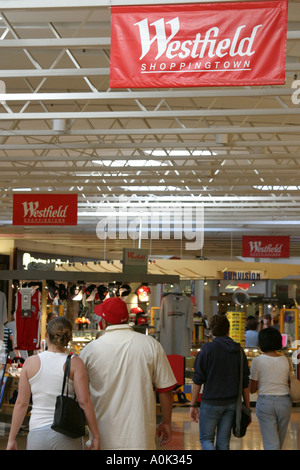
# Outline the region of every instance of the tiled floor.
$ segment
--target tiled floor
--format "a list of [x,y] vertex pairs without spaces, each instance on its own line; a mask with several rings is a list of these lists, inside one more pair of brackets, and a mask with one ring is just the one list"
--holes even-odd
[[[174,407],[173,412],[172,424],[173,430],[173,438],[171,442],[167,447],[167,450],[201,450],[198,435],[198,425],[190,421],[188,407]],[[232,437],[231,442],[231,450],[263,450],[261,437],[259,427],[255,413],[255,408],[253,408],[252,419],[252,423],[249,428],[245,437],[241,439]],[[289,426],[285,441],[283,450],[300,450],[300,407],[293,407]],[[0,450],[4,450],[6,445],[9,428],[9,424],[0,423]],[[26,444],[26,438],[27,434],[26,430],[20,433],[18,439],[19,449],[24,451]]]
[[[198,435],[198,425],[190,421],[188,407],[183,407],[179,408],[175,408],[173,412],[173,416],[172,420],[173,424],[173,438],[168,447],[169,449],[186,450],[200,450],[201,448]],[[231,450],[263,450],[262,441],[258,422],[256,417],[255,406],[252,410],[252,422],[248,429],[245,437],[241,439],[233,437],[231,439],[230,446]],[[300,407],[293,407],[289,426],[285,441],[283,450],[300,450]]]

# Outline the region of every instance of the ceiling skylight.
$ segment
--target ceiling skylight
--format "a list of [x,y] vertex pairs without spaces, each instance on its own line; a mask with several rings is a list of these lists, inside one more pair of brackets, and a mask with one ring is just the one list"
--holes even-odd
[[129,160],[93,160],[93,163],[99,165],[103,165],[108,167],[125,166],[133,166],[131,167],[138,166],[163,166],[167,164],[160,161],[152,160],[138,159],[131,159]]
[[291,191],[300,190],[300,186],[294,185],[286,185],[288,186],[280,185],[276,186],[268,185],[264,185],[262,186],[253,186],[253,188],[258,189],[264,191],[271,191],[269,190],[276,191]]
[[206,150],[198,150],[190,151],[183,149],[175,149],[168,151],[166,151],[162,149],[159,149],[155,150],[145,150],[145,153],[154,156],[168,156],[172,157],[179,156],[204,156],[217,155],[217,152]]
[[127,187],[121,186],[122,189],[125,189],[131,191],[179,191],[182,189],[177,187],[171,186],[144,186],[138,185],[140,186],[125,186]]

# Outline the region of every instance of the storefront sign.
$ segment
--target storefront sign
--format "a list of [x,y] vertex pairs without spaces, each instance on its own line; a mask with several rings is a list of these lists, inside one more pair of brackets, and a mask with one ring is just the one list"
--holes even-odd
[[146,274],[148,266],[148,250],[144,249],[131,249],[123,248],[123,273],[137,273]]
[[249,280],[253,281],[262,279],[261,278],[261,272],[253,271],[224,271],[223,274],[223,279],[226,280]]
[[196,86],[234,86],[280,84],[285,84],[285,61],[287,26],[287,0],[274,1],[171,5],[121,6],[111,8],[111,69],[110,84],[111,88],[191,87]]
[[251,285],[250,283],[239,283],[239,281],[236,285],[228,283],[225,287],[225,291],[233,291],[240,290],[246,292],[248,291]]
[[28,288],[22,288],[21,291],[21,297],[22,301],[21,308],[21,317],[24,318],[30,318],[31,316],[31,297],[32,291],[30,287]]
[[77,225],[77,195],[55,194],[15,194],[13,198],[13,225],[33,225],[37,226],[52,225]]
[[249,281],[240,281],[230,280],[232,281],[224,280],[220,280],[219,293],[229,293],[242,292],[250,294],[265,294],[266,288],[266,281],[257,279]]
[[289,244],[290,238],[287,236],[253,236],[243,236],[243,248],[242,255],[243,257],[266,258],[289,258]]

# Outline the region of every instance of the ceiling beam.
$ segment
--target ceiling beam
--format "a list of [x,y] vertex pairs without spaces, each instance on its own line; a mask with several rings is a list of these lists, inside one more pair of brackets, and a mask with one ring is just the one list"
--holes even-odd
[[[292,153],[257,153],[239,154],[239,155],[227,153],[228,154],[205,155],[197,156],[189,155],[159,156],[146,154],[138,156],[104,155],[99,156],[91,155],[63,155],[47,155],[44,157],[29,155],[0,156],[0,162],[37,162],[46,163],[51,161],[68,162],[76,161],[85,162],[91,162],[95,160],[104,161],[111,161],[115,160],[127,162],[129,160],[142,159],[146,159],[158,161],[174,161],[193,160],[198,162],[220,160],[261,160],[295,160],[300,159],[300,153],[294,152]],[[105,168],[110,169],[109,165],[108,167],[99,165],[99,167],[94,167],[102,171]],[[129,169],[132,167],[124,167]]]
[[[291,204],[300,203],[300,198],[299,191],[293,191],[292,197],[288,194],[282,194],[277,191],[270,195],[267,190],[265,196],[251,195],[221,195],[217,196],[205,195],[194,196],[190,194],[182,196],[176,195],[177,196],[163,194],[162,196],[151,195],[141,196],[138,200],[135,195],[126,198],[126,204],[136,207],[146,205],[152,207],[170,206],[178,203],[182,207],[192,204],[202,204],[214,207],[220,205],[221,208],[223,204],[232,205],[239,207],[250,206],[263,208],[262,201],[269,205],[288,206]],[[88,200],[79,193],[78,196],[78,206],[84,208],[93,206],[97,208],[99,204],[103,204],[103,197],[105,197],[105,203],[111,204],[115,207],[120,207],[125,205],[123,199],[117,199],[112,195],[101,195],[95,196],[95,194],[89,196]],[[2,197],[6,198],[6,194],[2,192]],[[12,198],[9,202],[12,207]],[[260,190],[259,194],[263,193]]]
[[[0,78],[4,78],[39,77],[74,76],[110,76],[110,67],[105,67],[103,68],[86,68],[74,69],[70,68],[64,69],[22,69],[4,70],[0,70]],[[300,63],[294,62],[296,63],[286,63],[286,72],[300,71]]]
[[[228,175],[221,172],[217,175],[213,175],[213,171],[207,171],[207,174],[202,174],[199,182],[194,175],[175,177],[159,177],[160,181],[156,180],[155,175],[141,175],[135,178],[127,177],[120,175],[119,177],[111,176],[106,177],[101,175],[77,176],[70,174],[67,175],[63,174],[47,175],[41,171],[41,175],[28,175],[28,180],[26,175],[21,175],[15,174],[10,177],[10,183],[13,187],[13,182],[17,181],[21,181],[23,186],[26,185],[32,186],[34,181],[40,182],[45,181],[51,182],[52,185],[68,182],[73,185],[78,184],[86,184],[90,185],[92,182],[96,185],[107,188],[114,192],[114,186],[118,189],[120,185],[125,188],[129,188],[133,186],[154,186],[163,187],[171,185],[177,188],[184,188],[189,185],[188,190],[192,191],[197,190],[204,185],[211,184],[212,186],[217,185],[242,185],[249,184],[259,186],[271,186],[275,185],[279,186],[298,185],[299,179],[295,171],[290,173],[285,173],[278,177],[275,184],[274,177],[271,173],[262,175],[250,174],[245,175],[242,171],[236,174],[230,174],[230,180],[228,183]],[[0,180],[7,182],[8,175],[0,174]],[[150,192],[156,193],[155,189]],[[263,182],[260,180],[263,176]]]
[[180,109],[176,110],[171,109],[169,110],[143,111],[114,111],[112,112],[102,111],[65,112],[54,112],[42,113],[36,112],[32,113],[28,112],[24,113],[0,113],[0,120],[19,120],[76,119],[119,119],[124,118],[128,119],[133,118],[144,118],[148,119],[155,118],[203,117],[211,117],[244,116],[264,116],[275,115],[279,116],[292,115],[292,116],[299,115],[299,108],[274,108],[252,109],[204,109],[200,110],[195,108],[188,110],[184,110]]
[[199,135],[212,134],[258,134],[290,134],[288,133],[296,134],[300,133],[300,126],[292,124],[288,126],[264,126],[254,127],[232,126],[220,126],[185,128],[123,128],[101,129],[81,129],[83,130],[74,129],[58,131],[50,129],[40,130],[41,129],[31,130],[22,129],[10,130],[0,130],[0,136],[65,136],[97,136],[120,135],[173,135],[184,135],[195,134]]
[[23,39],[5,39],[1,41],[1,52],[6,48],[35,49],[45,49],[52,48],[50,49],[78,48],[82,49],[91,48],[103,48],[110,47],[110,37],[101,38],[99,37],[92,38],[53,38]]
[[[239,195],[248,199],[252,196],[256,196],[258,194],[263,194],[263,198],[270,197],[275,193],[277,193],[279,197],[289,194],[292,199],[299,194],[299,190],[270,190],[262,191],[257,189],[250,185],[244,184],[238,190]],[[227,180],[227,185],[220,187],[215,184],[204,187],[199,187],[196,191],[194,188],[192,195],[194,197],[201,197],[206,194],[211,196],[212,201],[214,197],[228,197],[228,194],[232,194],[234,190],[232,185]],[[124,197],[124,190],[116,189],[105,192],[99,189],[99,185],[93,183],[84,187],[84,194],[86,199],[93,198],[98,193],[100,198],[117,197]],[[81,195],[82,189],[80,191],[75,184],[74,186],[74,190],[70,192],[70,185],[56,187],[46,182],[41,182],[38,186],[40,192],[43,191],[55,194],[60,194],[63,192],[71,194],[77,194]],[[149,191],[140,191],[138,195],[138,199],[148,197],[161,198],[167,195],[175,201],[179,194],[175,191],[170,191],[162,190],[149,193]],[[12,188],[6,184],[5,189],[2,193],[4,199],[9,205],[12,201],[11,196],[13,193]],[[191,190],[182,190],[180,192],[181,197],[191,197]],[[125,195],[129,198],[133,196],[137,197],[137,194],[133,192],[129,192]],[[298,215],[298,211],[296,211],[297,217]]]
[[[1,41],[1,50],[8,48],[9,49],[45,49],[52,48],[50,49],[76,48],[110,48],[111,41],[111,37],[91,37],[93,38],[87,37],[76,38],[49,38],[27,39],[5,39]],[[300,31],[287,31],[287,39],[295,40],[296,39],[300,39]]]
[[[136,0],[83,0],[44,0],[41,2],[37,0],[0,0],[0,11],[18,10],[29,9],[33,10],[74,9],[104,8],[108,9],[113,6],[122,6],[131,5],[136,6],[137,2]],[[164,0],[164,4],[174,4],[207,3],[207,0]],[[162,4],[161,0],[139,0],[138,5],[147,5]],[[222,3],[228,0],[212,0],[211,3]],[[239,0],[232,0],[237,1]]]
[[[186,89],[172,90],[166,90],[160,91],[155,89],[152,91],[139,91],[141,90],[121,91],[93,92],[71,93],[73,92],[65,93],[0,93],[0,101],[52,101],[61,100],[65,101],[70,100],[110,100],[151,99],[155,98],[159,99],[178,98],[195,98],[199,97],[206,98],[210,97],[214,98],[219,97],[254,97],[277,96],[291,96],[296,89],[280,87],[264,88],[255,88],[251,89],[244,87],[239,88],[225,89],[214,89],[190,90]],[[92,69],[69,69],[74,71],[83,70],[94,70]],[[58,69],[50,69],[53,73]],[[96,71],[100,69],[93,69]]]
[[[252,164],[234,165],[228,165],[220,166],[219,161],[213,159],[211,163],[207,165],[208,159],[201,160],[201,156],[195,159],[196,166],[175,166],[170,164],[158,166],[102,166],[97,165],[88,167],[66,166],[64,161],[60,160],[62,165],[53,167],[41,166],[13,166],[5,167],[1,164],[1,172],[16,172],[33,174],[34,173],[51,173],[45,176],[56,177],[56,173],[63,174],[67,173],[71,175],[80,173],[80,176],[87,178],[90,177],[103,177],[110,176],[109,173],[121,173],[119,177],[126,178],[130,177],[137,180],[147,177],[147,172],[152,175],[159,174],[165,179],[170,175],[165,175],[166,170],[171,174],[175,171],[179,173],[182,179],[191,172],[195,175],[202,175],[204,171],[214,171],[218,169],[221,173],[232,171],[233,176],[238,172],[249,173],[253,173],[254,169],[258,171],[261,178],[266,170],[268,175],[272,170],[279,170],[281,174],[289,172],[291,177],[295,176],[295,170],[300,170],[300,166],[294,163],[288,166],[284,165],[279,165],[271,169],[269,164],[263,165],[261,164],[257,167]],[[136,172],[143,172],[137,176]],[[125,173],[124,177],[122,173]]]
[[[256,140],[241,140],[232,142],[228,145],[218,144],[212,141],[201,141],[197,140],[193,141],[164,141],[158,142],[154,141],[132,142],[119,142],[109,143],[105,142],[95,143],[51,143],[35,144],[31,143],[21,144],[6,144],[0,145],[0,150],[26,150],[30,149],[39,150],[80,150],[111,149],[122,150],[148,149],[152,150],[159,149],[189,149],[192,151],[195,149],[203,149],[213,151],[233,149],[241,148],[245,149],[253,147],[300,147],[299,137],[297,140]],[[120,156],[120,159],[131,159],[142,158],[136,155],[130,155]],[[95,154],[91,156],[93,160],[104,159],[100,155]],[[112,155],[105,159],[119,159],[119,155]],[[248,158],[257,158],[256,153],[249,153]],[[189,156],[179,156],[179,158],[195,158],[192,154]],[[174,159],[174,155],[167,155],[165,159]],[[88,155],[81,155],[81,159],[90,158]],[[72,158],[72,156],[64,155],[59,158]],[[238,159],[238,155],[231,155],[231,158]],[[290,153],[289,156],[291,158],[295,157],[294,153]],[[37,159],[43,159],[44,157],[36,156]],[[267,152],[263,157],[268,156]],[[152,159],[151,155],[146,156]],[[159,160],[164,158],[159,156]],[[277,154],[271,154],[275,157]],[[45,160],[49,157],[45,156]]]
[[0,78],[13,78],[28,77],[26,78],[35,77],[42,77],[81,76],[94,76],[109,75],[111,69],[104,67],[106,68],[82,68],[50,69],[26,69],[4,70],[0,70]]

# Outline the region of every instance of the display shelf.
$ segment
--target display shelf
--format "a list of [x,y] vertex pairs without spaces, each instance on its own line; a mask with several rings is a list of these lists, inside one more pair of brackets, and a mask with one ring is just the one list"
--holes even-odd
[[227,314],[226,314],[230,324],[230,328],[229,335],[233,340],[241,344],[242,347],[246,346],[245,345],[245,313],[243,312],[227,312]]
[[287,309],[280,309],[280,328],[281,334],[286,335],[286,341],[292,345],[293,345],[293,342],[298,342],[299,338],[299,308]]

